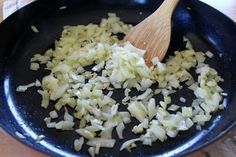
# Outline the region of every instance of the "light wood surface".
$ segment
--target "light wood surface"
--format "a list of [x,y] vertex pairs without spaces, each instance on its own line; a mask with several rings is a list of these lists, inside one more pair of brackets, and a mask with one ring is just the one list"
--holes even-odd
[[[224,137],[223,138],[208,146],[192,154],[187,156],[188,157],[210,157],[208,156],[215,157],[232,157],[236,156],[236,128],[235,128]],[[0,127],[0,156],[5,157],[17,157],[21,156],[28,157],[48,157],[48,156],[34,150],[22,144],[11,137],[7,134]],[[222,12],[236,21],[236,0],[200,0],[204,2],[205,2],[221,11]],[[0,0],[0,22],[2,19],[2,10],[3,0]],[[28,1],[26,0],[21,0],[26,2]]]

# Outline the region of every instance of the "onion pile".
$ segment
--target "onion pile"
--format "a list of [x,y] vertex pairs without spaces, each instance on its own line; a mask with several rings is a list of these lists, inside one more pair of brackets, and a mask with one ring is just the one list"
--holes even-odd
[[[126,149],[130,151],[132,147],[136,147],[136,142],[140,142],[144,145],[149,145],[158,140],[163,142],[169,138],[174,138],[181,131],[186,131],[194,125],[199,129],[207,122],[218,109],[223,109],[222,99],[223,91],[218,83],[223,80],[214,69],[205,63],[205,53],[201,52],[195,52],[189,42],[186,50],[182,51],[176,51],[173,56],[169,56],[165,63],[161,63],[158,58],[153,58],[154,67],[150,68],[146,65],[144,59],[145,50],[138,49],[128,42],[122,45],[116,34],[121,33],[126,34],[132,26],[125,24],[113,13],[109,13],[107,19],[102,19],[99,25],[93,24],[73,26],[65,26],[61,36],[59,40],[55,42],[55,49],[49,49],[43,55],[39,54],[35,54],[31,60],[30,70],[36,71],[45,65],[45,70],[49,70],[50,74],[43,77],[42,81],[37,81],[25,86],[18,86],[17,92],[24,92],[29,88],[33,86],[41,87],[38,92],[42,97],[41,106],[46,108],[50,105],[54,105],[55,110],[51,111],[44,120],[48,128],[52,128],[60,130],[71,130],[78,133],[78,138],[74,142],[74,149],[79,152],[85,143],[91,148],[87,149],[91,156],[99,153],[100,148],[104,147],[109,148],[113,148],[117,141],[113,137],[111,132],[115,131],[120,139],[125,140],[120,150]],[[177,92],[183,88],[191,89],[195,97],[191,104],[186,105],[187,98],[179,97],[179,103],[175,104],[171,101],[173,93]],[[125,139],[124,129],[127,124],[132,122],[134,119],[140,123],[133,127],[132,132],[138,136],[134,139]],[[117,89],[124,89],[124,97],[119,104],[113,95],[113,91]],[[194,69],[197,76],[196,82],[190,72],[190,68]],[[65,109],[64,115],[58,115],[57,111]],[[134,95],[129,93],[135,90],[142,94]],[[162,95],[163,100],[158,100],[154,98],[158,95]],[[64,120],[56,122],[56,118],[64,116]],[[120,111],[120,106],[125,106],[126,111]],[[209,58],[213,57],[213,53],[207,52]],[[79,122],[79,127],[75,127],[75,122]]]

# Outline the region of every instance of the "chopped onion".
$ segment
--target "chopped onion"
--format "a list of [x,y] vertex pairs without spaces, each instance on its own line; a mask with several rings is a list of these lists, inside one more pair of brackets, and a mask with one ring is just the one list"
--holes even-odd
[[17,130],[15,133],[18,138],[22,139],[26,139],[26,137],[19,132]]
[[66,9],[68,7],[66,6],[62,6],[58,9],[61,10]]
[[16,91],[19,92],[24,92],[29,88],[35,86],[35,83],[31,83],[27,85],[21,85],[17,87]]
[[58,118],[58,115],[56,111],[54,110],[49,113],[49,114],[51,118]]
[[144,131],[143,127],[143,123],[140,123],[140,124],[133,127],[132,132],[134,132],[136,134],[142,133]]
[[90,146],[96,146],[98,143],[100,147],[111,148],[113,148],[116,141],[117,140],[112,139],[100,138],[92,138],[94,139],[90,139],[86,144]]
[[76,132],[87,139],[93,139],[95,135],[95,134],[85,129],[77,129]]
[[73,122],[73,118],[74,120],[73,116],[72,116],[68,113],[67,109],[65,109],[64,120],[67,121]]
[[181,107],[174,104],[172,104],[169,108],[168,106],[168,110],[171,111],[176,111]]
[[32,28],[33,32],[38,33],[40,31],[33,25],[31,25],[31,30]]
[[39,135],[38,137],[37,135],[36,141],[39,142],[43,140],[44,137],[45,139],[45,136],[43,135]]
[[122,121],[121,123],[117,125],[116,130],[117,134],[120,139],[123,139],[123,131],[125,128],[125,126]]
[[228,96],[228,93],[221,93],[222,96]]
[[138,100],[142,100],[146,98],[147,98],[148,95],[152,93],[152,89],[148,88],[143,94],[138,96],[137,98]]
[[37,71],[40,67],[38,63],[34,63],[34,62],[30,64],[30,69],[34,71]]
[[138,142],[136,141],[140,141],[140,138],[135,138],[137,139],[132,139],[127,141],[123,143],[120,149],[120,151],[121,151],[129,146],[133,143]]
[[128,109],[127,107],[128,111],[132,114],[130,115],[134,117],[141,122],[143,122],[146,116],[147,116],[147,112],[146,112],[145,108],[141,102],[131,102],[128,107]]
[[55,122],[51,122],[46,124],[48,128],[56,128],[56,124],[58,123]]
[[206,56],[210,57],[208,58],[213,58],[214,54],[209,51],[207,51],[206,54]]
[[50,97],[51,100],[56,100],[62,96],[68,88],[70,86],[67,84],[65,84],[61,86],[56,90],[58,91],[53,92]]
[[56,129],[67,130],[73,130],[74,122],[68,121],[61,121],[57,123],[56,123],[55,127]]
[[151,119],[155,116],[157,111],[156,112],[155,99],[153,98],[151,98],[148,103],[148,115],[149,119]]
[[180,102],[185,103],[186,101],[187,100],[183,97],[180,97],[179,101],[180,99]]
[[182,107],[182,115],[185,117],[192,117],[193,113],[192,115],[192,107]]
[[90,147],[89,149],[88,147],[88,151],[91,157],[94,157],[95,155],[95,148],[94,147]]
[[36,87],[40,87],[41,85],[40,81],[36,79],[35,84]]
[[84,143],[84,139],[82,136],[80,139],[76,139],[74,142],[74,148],[76,151],[80,151]]
[[[64,130],[74,130],[75,123],[74,122],[74,117],[79,120],[78,129],[75,130],[82,138],[74,140],[74,147],[76,151],[80,151],[84,142],[84,137],[88,140],[87,144],[91,146],[88,150],[91,156],[99,153],[101,147],[113,148],[116,142],[113,138],[113,129],[115,128],[119,138],[123,140],[123,132],[126,124],[131,123],[131,116],[140,122],[131,130],[136,134],[140,134],[140,138],[129,140],[122,144],[121,151],[125,148],[129,151],[136,146],[135,142],[140,141],[145,145],[151,145],[159,139],[162,143],[169,137],[173,138],[177,136],[178,132],[187,130],[195,124],[199,130],[207,122],[216,111],[225,107],[222,103],[223,96],[228,96],[218,84],[224,80],[218,75],[217,71],[205,63],[206,56],[212,59],[213,55],[211,52],[195,52],[192,48],[190,41],[184,36],[187,49],[182,51],[175,51],[173,56],[168,57],[165,63],[160,62],[158,57],[152,58],[153,67],[149,68],[145,63],[144,56],[146,51],[134,47],[130,42],[122,43],[115,34],[120,33],[126,34],[132,26],[123,23],[114,13],[108,13],[108,19],[102,19],[99,25],[93,24],[74,26],[65,26],[61,36],[55,43],[55,48],[47,50],[44,54],[35,54],[30,61],[30,69],[36,71],[41,67],[50,72],[43,77],[41,82],[37,80],[29,85],[19,86],[16,90],[19,92],[24,92],[29,88],[34,86],[42,88],[37,91],[42,97],[41,106],[45,108],[52,104],[55,109],[49,113],[50,117],[45,118],[44,120],[48,128]],[[172,94],[184,88],[186,84],[188,89],[192,91],[196,98],[189,107],[175,105],[171,103],[171,99],[180,93]],[[57,118],[63,107],[65,108],[64,120],[57,122],[51,122],[52,118]],[[114,93],[120,92],[124,90],[124,97],[115,97]],[[192,75],[191,69],[196,69],[197,81]],[[154,99],[153,94],[164,98],[164,100]],[[180,102],[186,103],[187,99],[179,96]],[[38,28],[31,26],[33,31],[38,32]],[[69,107],[73,115],[68,114]],[[135,95],[134,90],[138,91],[139,95]],[[67,7],[63,6],[58,9],[64,9]],[[117,103],[119,98],[122,103]],[[129,111],[120,111],[125,109]]]

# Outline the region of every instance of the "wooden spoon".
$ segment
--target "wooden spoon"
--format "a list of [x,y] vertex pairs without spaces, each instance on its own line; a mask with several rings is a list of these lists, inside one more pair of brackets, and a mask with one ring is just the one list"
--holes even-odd
[[129,41],[135,46],[138,48],[147,50],[146,51],[145,56],[145,61],[148,66],[152,66],[152,62],[151,62],[154,57],[158,57],[160,61],[163,59],[168,49],[170,41],[171,33],[171,17],[174,10],[179,1],[180,0],[164,0],[164,1],[160,7],[152,14],[130,30],[127,34],[124,39],[124,42]]

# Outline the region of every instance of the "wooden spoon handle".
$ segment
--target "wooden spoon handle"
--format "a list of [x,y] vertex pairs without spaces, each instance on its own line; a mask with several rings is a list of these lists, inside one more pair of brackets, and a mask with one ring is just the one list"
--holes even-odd
[[180,0],[164,0],[164,2],[162,4],[153,14],[155,14],[159,12],[159,13],[161,12],[167,15],[168,16],[172,16],[172,14],[179,1]]

